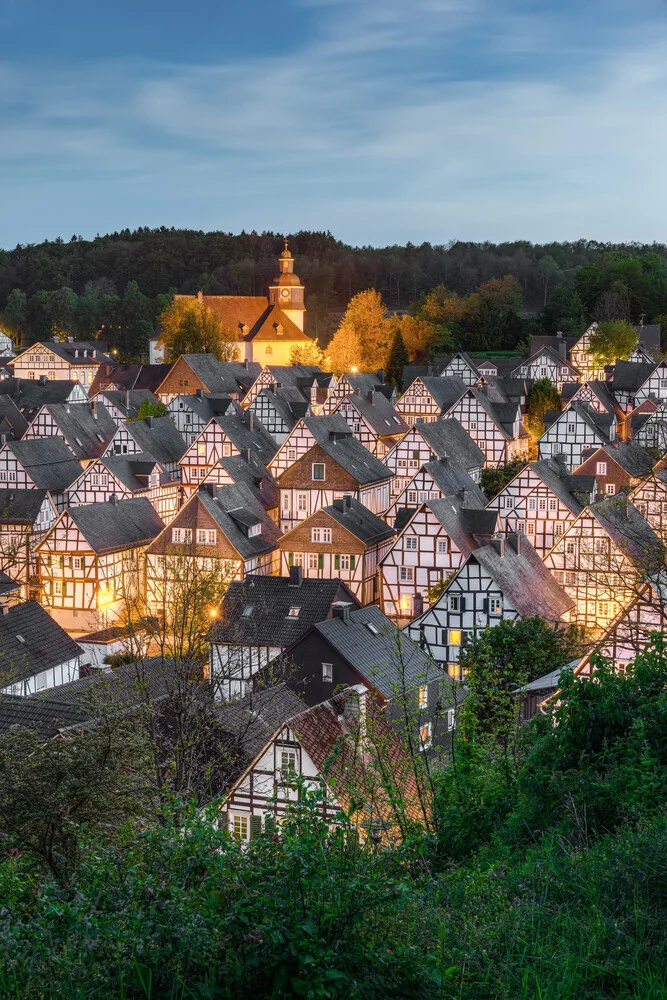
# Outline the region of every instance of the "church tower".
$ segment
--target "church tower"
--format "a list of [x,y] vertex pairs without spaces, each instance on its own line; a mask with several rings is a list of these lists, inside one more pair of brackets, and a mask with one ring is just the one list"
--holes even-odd
[[285,314],[303,332],[305,311],[304,298],[304,286],[300,283],[300,279],[294,272],[294,259],[289,251],[287,238],[285,239],[283,251],[279,258],[279,275],[274,278],[274,282],[269,288],[269,303],[279,307]]

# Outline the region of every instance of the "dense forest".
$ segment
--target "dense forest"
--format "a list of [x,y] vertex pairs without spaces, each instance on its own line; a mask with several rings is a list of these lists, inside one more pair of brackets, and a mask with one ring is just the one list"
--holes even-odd
[[[511,317],[502,316],[502,330],[491,326],[478,343],[467,343],[468,329],[452,339],[459,347],[500,349],[526,342],[529,332],[567,328],[577,331],[593,317],[654,321],[667,312],[667,249],[666,245],[608,244],[590,241],[536,245],[523,241],[501,244],[456,242],[439,246],[425,244],[377,248],[347,246],[326,232],[299,232],[289,236],[298,274],[306,286],[308,331],[324,346],[336,327],[351,297],[366,288],[377,289],[389,310],[418,309],[419,301],[439,286],[455,297],[465,297],[497,279],[514,279],[519,295]],[[261,295],[274,275],[283,237],[273,233],[231,234],[162,228],[129,230],[87,240],[77,236],[0,252],[0,313],[2,325],[23,344],[64,332],[103,339],[127,356],[141,354],[160,314],[173,292],[220,294]]]

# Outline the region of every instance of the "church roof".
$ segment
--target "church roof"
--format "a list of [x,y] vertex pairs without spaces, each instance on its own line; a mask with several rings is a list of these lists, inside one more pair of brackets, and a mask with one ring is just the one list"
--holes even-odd
[[[286,340],[312,343],[311,338],[301,331],[291,319],[277,306],[270,305],[267,296],[210,296],[204,295],[201,300],[207,306],[220,318],[225,329],[237,334],[240,340],[248,341],[259,340],[275,340],[280,336],[284,336]],[[283,333],[278,335],[277,326],[282,326]],[[176,296],[176,298],[196,298],[193,296]]]

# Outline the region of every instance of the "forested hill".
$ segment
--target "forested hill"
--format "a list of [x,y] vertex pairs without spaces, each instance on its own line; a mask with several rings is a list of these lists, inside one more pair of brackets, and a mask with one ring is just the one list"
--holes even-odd
[[[94,313],[102,309],[104,325],[109,323],[105,310],[117,309],[119,326],[134,325],[133,339],[139,339],[138,323],[153,324],[169,290],[192,293],[200,288],[208,294],[264,294],[276,270],[276,259],[282,247],[282,234],[234,234],[162,228],[118,232],[88,241],[76,236],[0,252],[0,312],[3,324],[27,342],[48,335],[55,326],[68,325],[69,313],[77,313],[73,326],[95,325]],[[539,313],[558,284],[569,292],[575,287],[587,311],[612,282],[619,280],[629,289],[630,320],[643,311],[649,320],[667,311],[667,249],[666,245],[608,244],[585,240],[538,245],[523,241],[501,244],[452,242],[445,245],[350,247],[324,232],[298,232],[289,236],[298,274],[306,285],[309,331],[322,338],[329,332],[333,318],[356,292],[372,286],[381,292],[389,309],[404,308],[440,284],[459,294],[468,294],[487,280],[512,274],[521,288],[524,312]]]

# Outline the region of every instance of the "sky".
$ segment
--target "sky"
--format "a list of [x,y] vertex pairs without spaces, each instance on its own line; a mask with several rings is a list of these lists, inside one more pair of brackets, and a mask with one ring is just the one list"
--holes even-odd
[[354,245],[526,239],[535,242],[577,239],[667,241],[667,6],[664,0],[233,0],[58,0],[0,0],[0,247],[78,234],[87,238],[128,227],[160,225],[231,232],[325,230]]

